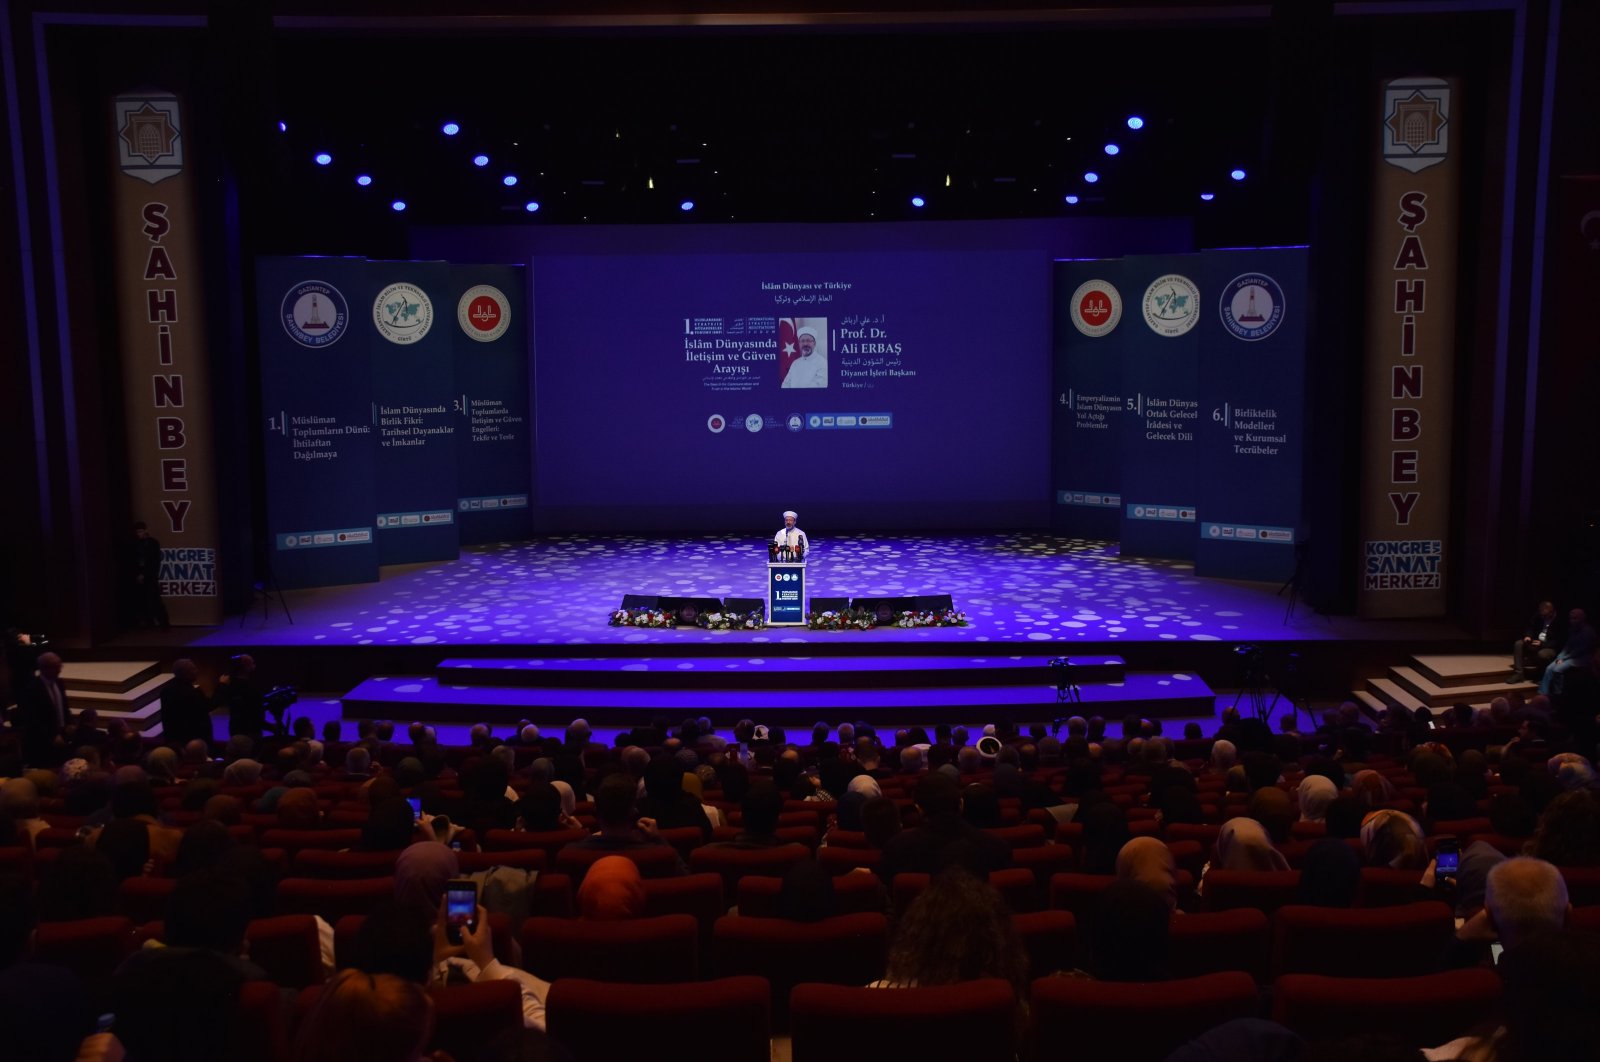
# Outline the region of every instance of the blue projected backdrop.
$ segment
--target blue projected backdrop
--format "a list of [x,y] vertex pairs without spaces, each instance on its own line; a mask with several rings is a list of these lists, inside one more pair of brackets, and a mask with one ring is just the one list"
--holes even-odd
[[916,529],[1043,525],[1049,512],[1050,262],[1038,251],[816,252],[812,253],[544,255],[534,258],[537,494],[546,529],[630,530],[749,526],[753,514],[797,508],[808,526]]

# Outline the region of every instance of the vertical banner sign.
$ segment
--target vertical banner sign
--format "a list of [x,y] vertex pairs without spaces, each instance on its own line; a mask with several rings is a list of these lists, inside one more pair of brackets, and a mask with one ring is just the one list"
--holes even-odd
[[160,583],[170,621],[179,625],[213,625],[223,618],[217,576],[217,519],[211,411],[193,171],[184,161],[189,152],[181,98],[168,92],[126,93],[113,98],[111,131],[117,170],[112,174],[116,284],[127,439],[127,474],[134,519],[145,522],[162,547]]
[[1308,256],[1305,247],[1205,252],[1202,256],[1208,313],[1199,327],[1201,416],[1198,428],[1199,537],[1196,544],[1196,574],[1226,578],[1284,582],[1294,574],[1301,515]]
[[1452,378],[1454,365],[1460,160],[1451,125],[1459,111],[1459,83],[1452,80],[1404,77],[1384,84],[1381,109],[1373,115],[1378,150],[1374,162],[1367,307],[1368,320],[1365,367],[1359,613],[1368,617],[1420,617],[1444,614],[1447,600],[1444,582],[1449,505]]
[[530,363],[528,316],[526,309],[526,266],[454,266],[450,270],[449,306],[452,311],[455,393],[450,406],[456,418],[457,514],[461,543],[478,544],[532,536],[530,499],[532,464],[528,367]]
[[1215,296],[1200,289],[1200,258],[1191,256],[1130,257],[1124,260],[1125,294],[1132,303],[1128,310],[1122,358],[1122,492],[1121,542],[1124,555],[1191,560],[1195,554],[1197,497],[1195,440],[1200,414],[1198,375],[1198,327],[1205,312],[1205,300]]
[[1096,539],[1117,539],[1121,529],[1121,461],[1122,367],[1125,336],[1134,323],[1124,319],[1126,293],[1122,262],[1115,260],[1056,262],[1054,269],[1054,370],[1055,388],[1052,471],[1054,495],[1052,526],[1059,534]]
[[371,355],[362,330],[371,295],[364,258],[262,258],[256,265],[269,550],[272,576],[286,589],[375,581],[378,577],[378,556],[374,534],[376,446],[373,423]]
[[369,262],[370,299],[361,312],[371,360],[374,428],[378,439],[375,520],[380,565],[456,559],[459,555],[456,433],[460,418],[451,406],[458,391],[454,378],[454,306],[448,302],[451,286],[451,266],[441,262]]

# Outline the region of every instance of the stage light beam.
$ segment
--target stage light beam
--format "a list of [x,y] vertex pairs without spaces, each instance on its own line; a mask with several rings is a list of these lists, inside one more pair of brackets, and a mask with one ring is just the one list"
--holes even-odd
[[536,213],[540,208],[540,204],[536,201],[528,201],[525,205],[525,210],[530,213]]
[[1064,197],[1064,201],[1069,205],[1077,205],[1081,199],[1076,195],[1068,195]]
[[1084,173],[1083,177],[1084,181],[1091,184],[1097,183],[1100,179],[1099,173],[1092,171]]
[[357,176],[355,180],[358,186],[365,187],[370,186],[374,180],[370,175],[362,174]]
[[454,136],[458,134],[460,130],[459,124],[453,121],[445,123],[441,128],[442,133],[447,136]]
[[685,200],[680,203],[680,210],[684,212],[690,212],[695,208],[695,204],[693,200]]
[[1246,179],[1246,170],[1236,168],[1231,171],[1230,176],[1234,181],[1242,181]]
[[314,161],[320,166],[327,166],[331,164],[333,160],[331,154],[324,152],[319,152],[314,157]]
[[1114,143],[1107,143],[1104,147],[1104,152],[1109,156],[1114,156],[1120,153],[1120,146]]
[[1130,116],[1127,120],[1126,124],[1129,129],[1137,131],[1143,128],[1145,123],[1143,118],[1138,116]]
[[472,160],[474,165],[480,168],[488,166],[490,160],[488,156],[483,154],[478,154]]
[[910,202],[914,208],[923,208],[926,204],[925,199],[921,196],[912,196]]
[[518,182],[517,176],[509,174],[502,177],[502,183],[507,187],[514,187]]
[[1215,199],[1214,193],[1200,193],[1200,199],[1205,202],[1211,202]]
[[407,203],[403,200],[399,200],[397,199],[391,203],[391,208],[396,212],[404,212],[407,208]]

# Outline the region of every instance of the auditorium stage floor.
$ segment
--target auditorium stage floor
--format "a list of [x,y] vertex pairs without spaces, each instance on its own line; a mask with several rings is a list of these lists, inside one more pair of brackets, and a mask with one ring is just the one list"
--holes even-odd
[[[464,549],[456,561],[388,568],[378,583],[288,592],[292,626],[275,606],[266,621],[259,610],[207,632],[172,631],[170,645],[351,647],[591,645],[613,652],[772,644],[892,651],[937,651],[985,643],[1011,644],[1019,651],[1053,652],[1063,645],[1340,640],[1451,640],[1463,637],[1453,626],[1441,622],[1371,621],[1316,615],[1302,605],[1286,624],[1286,600],[1276,586],[1196,577],[1190,563],[1120,557],[1117,544],[1021,533],[978,536],[858,536],[823,541],[814,551],[808,583],[812,596],[889,596],[948,593],[971,620],[967,628],[819,632],[787,627],[748,632],[612,628],[606,621],[625,593],[765,598],[765,556],[761,544],[745,538],[703,537],[666,543],[642,538],[574,536]],[[148,645],[158,640],[145,632],[121,641]]]

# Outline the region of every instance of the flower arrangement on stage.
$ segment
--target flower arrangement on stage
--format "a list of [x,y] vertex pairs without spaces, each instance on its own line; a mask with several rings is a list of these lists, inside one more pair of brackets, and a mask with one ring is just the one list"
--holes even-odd
[[864,608],[857,609],[831,610],[810,613],[807,618],[808,630],[869,630],[877,627],[877,619],[873,612]]
[[670,613],[659,609],[645,608],[617,609],[610,614],[609,626],[623,626],[653,628],[670,628],[676,626],[676,618]]
[[895,626],[901,628],[940,627],[965,627],[970,623],[965,613],[958,610],[949,609],[918,612],[908,611],[902,612],[896,622]]
[[760,630],[765,628],[764,612],[758,609],[747,613],[731,611],[700,613],[696,619],[696,625],[702,629],[715,630]]

